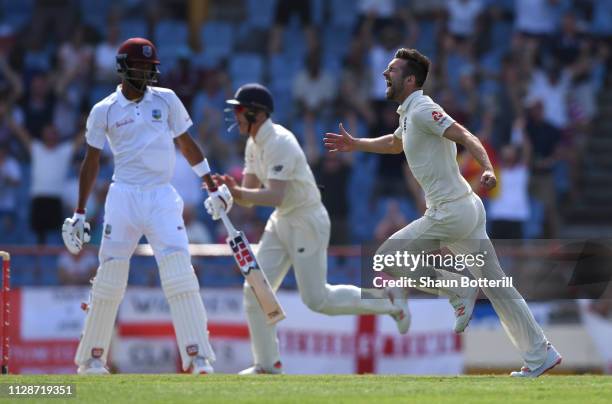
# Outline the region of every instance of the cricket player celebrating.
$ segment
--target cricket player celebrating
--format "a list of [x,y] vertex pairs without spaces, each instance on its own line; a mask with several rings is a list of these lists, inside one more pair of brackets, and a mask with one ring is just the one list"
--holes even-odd
[[[330,221],[305,155],[295,137],[289,130],[273,122],[270,117],[274,109],[272,96],[266,88],[258,84],[247,84],[238,89],[233,99],[226,102],[233,106],[237,125],[241,134],[249,136],[246,146],[244,176],[240,187],[230,175],[218,175],[212,176],[218,184],[227,185],[237,203],[246,206],[272,206],[276,208],[269,219],[259,245],[256,258],[274,290],[278,289],[290,266],[293,265],[300,295],[303,301],[311,310],[329,315],[358,314],[389,314],[396,320],[400,333],[408,332],[410,318],[405,299],[388,296],[378,299],[361,299],[361,289],[348,285],[327,285],[327,250],[330,234]],[[250,333],[254,365],[239,374],[282,373],[276,329],[274,325],[268,325],[252,291],[245,282],[244,293],[244,302]],[[210,198],[204,203],[214,219],[218,219],[221,207]]]
[[[89,239],[89,225],[86,221],[85,205],[98,173],[100,154],[107,138],[114,157],[113,181],[105,203],[104,232],[99,254],[100,265],[94,279],[83,332],[75,357],[79,374],[107,374],[106,361],[115,318],[128,281],[129,261],[142,235],[146,236],[153,249],[159,267],[162,286],[169,304],[184,370],[190,369],[195,374],[212,373],[215,356],[208,339],[206,312],[199,293],[199,286],[188,251],[188,241],[182,216],[183,201],[169,182],[172,177],[175,163],[174,141],[199,177],[207,176],[210,181],[209,166],[201,151],[186,131],[193,124],[182,103],[172,90],[153,86],[159,74],[157,53],[153,44],[144,38],[130,38],[119,47],[117,58],[118,72],[123,80],[116,91],[95,105],[91,111],[87,122],[86,139],[88,146],[80,172],[78,206],[72,218],[66,219],[62,231],[64,242],[70,253],[77,254]],[[210,203],[218,209],[230,210],[233,200],[226,186],[220,188],[210,196]]]
[[[430,61],[415,49],[399,49],[383,74],[387,83],[386,98],[398,102],[399,126],[395,133],[372,139],[354,138],[339,124],[340,134],[326,133],[324,140],[325,146],[332,152],[360,151],[387,154],[398,154],[404,152],[410,169],[424,191],[427,207],[424,216],[400,230],[381,246],[378,252],[391,253],[400,249],[417,254],[435,248],[446,247],[456,254],[467,254],[484,251],[487,255],[484,266],[468,268],[476,278],[501,279],[504,275],[486,231],[484,207],[479,197],[471,191],[470,186],[460,173],[456,159],[456,143],[462,144],[484,169],[480,182],[488,189],[496,186],[496,177],[486,152],[479,140],[466,129],[460,125],[429,97],[423,94],[422,87],[428,74]],[[520,352],[526,365],[520,371],[510,373],[516,377],[537,377],[561,362],[561,356],[547,340],[521,295],[512,287],[482,287],[484,292],[491,302],[512,342]],[[455,309],[456,320],[455,331],[462,332],[469,322],[478,292],[477,288],[443,287],[423,290],[448,296]],[[441,279],[449,279],[460,275],[433,268],[422,267],[419,272]]]

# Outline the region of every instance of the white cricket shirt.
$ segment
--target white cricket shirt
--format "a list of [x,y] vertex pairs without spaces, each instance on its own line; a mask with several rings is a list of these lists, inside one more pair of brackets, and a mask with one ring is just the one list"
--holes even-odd
[[471,187],[460,173],[456,157],[457,153],[456,143],[443,137],[444,131],[456,121],[428,96],[423,95],[423,91],[419,90],[412,93],[400,106],[397,111],[399,115],[399,126],[394,133],[395,136],[402,139],[404,152],[409,166],[414,176],[424,191],[427,206],[430,207],[461,198],[471,192]]
[[245,150],[245,163],[244,174],[254,174],[264,186],[269,187],[269,180],[274,179],[288,182],[284,199],[276,209],[277,214],[283,215],[303,208],[321,206],[321,196],[310,167],[307,162],[305,155],[293,133],[282,126],[274,123],[269,118],[260,127],[255,137],[249,137]]
[[169,182],[173,174],[175,163],[175,150],[173,139],[186,132],[192,125],[191,118],[180,100],[172,90],[159,87],[148,87],[142,99],[136,103],[125,98],[121,91],[121,86],[118,86],[116,91],[95,105],[91,111],[87,122],[86,141],[91,146],[102,150],[107,138],[114,157],[114,171],[113,178],[114,182],[136,185],[161,185]]

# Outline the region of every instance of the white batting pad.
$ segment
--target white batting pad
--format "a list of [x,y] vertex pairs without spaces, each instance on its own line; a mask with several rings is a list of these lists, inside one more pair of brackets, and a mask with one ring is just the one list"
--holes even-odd
[[178,252],[162,257],[159,262],[160,276],[163,289],[168,301],[181,356],[183,369],[187,370],[194,356],[202,356],[206,358],[212,363],[215,359],[214,353],[209,343],[206,312],[199,291],[199,284],[188,255],[182,252]]
[[98,269],[94,279],[83,332],[75,357],[75,363],[82,366],[92,357],[99,358],[106,362],[109,346],[118,308],[124,294],[127,285],[129,269],[129,260],[121,259],[106,261]]

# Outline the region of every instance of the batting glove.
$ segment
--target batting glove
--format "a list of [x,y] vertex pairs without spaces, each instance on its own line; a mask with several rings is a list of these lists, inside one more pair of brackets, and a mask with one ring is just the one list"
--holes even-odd
[[229,213],[233,205],[233,198],[229,189],[225,184],[221,184],[216,191],[210,193],[209,197],[205,200],[204,205],[208,214],[212,216],[213,220],[219,220],[221,216],[221,212]]
[[90,224],[85,221],[85,215],[80,213],[74,213],[73,218],[66,218],[62,227],[62,237],[65,245],[69,252],[75,255],[80,252],[84,244],[90,241]]

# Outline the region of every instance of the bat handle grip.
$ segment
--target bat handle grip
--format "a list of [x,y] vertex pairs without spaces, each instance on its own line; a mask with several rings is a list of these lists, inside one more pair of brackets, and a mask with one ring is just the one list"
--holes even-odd
[[228,235],[233,238],[234,237],[238,234],[238,232],[230,220],[225,211],[220,212],[220,217],[222,221],[228,232]]

